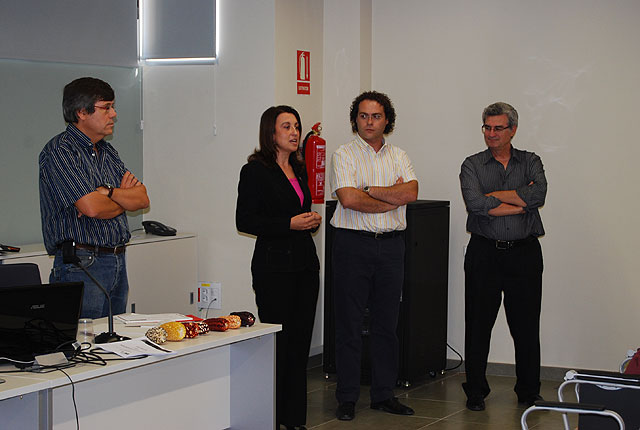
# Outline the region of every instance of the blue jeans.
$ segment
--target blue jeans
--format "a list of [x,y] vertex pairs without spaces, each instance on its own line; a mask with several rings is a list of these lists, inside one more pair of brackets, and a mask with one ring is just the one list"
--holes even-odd
[[[80,263],[95,278],[99,281],[111,296],[113,315],[126,312],[126,307],[129,288],[126,269],[125,253],[117,254],[108,254],[78,249],[75,254],[80,258]],[[71,282],[84,281],[84,291],[82,307],[80,316],[84,318],[100,318],[108,315],[109,310],[107,298],[102,290],[79,268],[72,264],[64,264],[62,258],[62,251],[58,250],[55,255],[53,267],[50,275],[49,282]]]

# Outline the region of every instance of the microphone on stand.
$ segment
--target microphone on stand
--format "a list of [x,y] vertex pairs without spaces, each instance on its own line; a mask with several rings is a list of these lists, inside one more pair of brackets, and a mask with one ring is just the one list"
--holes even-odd
[[80,260],[76,253],[75,242],[71,240],[62,243],[62,249],[63,263],[68,264],[73,264],[80,269],[97,285],[107,298],[109,307],[108,322],[108,331],[100,334],[95,337],[95,344],[116,342],[131,339],[127,337],[116,334],[113,327],[113,314],[110,294],[107,291],[88,270],[80,264]]

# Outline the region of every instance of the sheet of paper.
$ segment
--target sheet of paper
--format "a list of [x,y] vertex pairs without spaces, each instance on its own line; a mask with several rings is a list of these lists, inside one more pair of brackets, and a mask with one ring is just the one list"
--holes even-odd
[[131,358],[143,356],[157,356],[170,354],[175,352],[158,345],[145,337],[141,337],[134,339],[118,342],[99,344],[96,345],[96,349],[101,349],[116,354],[121,357],[126,358]]
[[129,326],[144,325],[152,325],[170,321],[191,321],[193,318],[177,313],[155,314],[146,314],[128,313],[114,316],[114,320],[122,322]]

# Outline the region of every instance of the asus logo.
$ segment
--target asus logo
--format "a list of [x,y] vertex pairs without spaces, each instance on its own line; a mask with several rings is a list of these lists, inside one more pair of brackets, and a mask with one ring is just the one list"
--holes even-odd
[[35,305],[31,305],[30,309],[33,310],[39,309],[43,309],[45,308],[45,304],[33,304]]

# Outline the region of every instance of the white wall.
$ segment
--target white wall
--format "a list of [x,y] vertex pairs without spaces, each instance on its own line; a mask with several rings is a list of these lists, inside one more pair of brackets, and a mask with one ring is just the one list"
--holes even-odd
[[[199,279],[223,282],[223,313],[242,308],[255,311],[249,268],[254,239],[237,234],[233,225],[238,171],[257,143],[258,118],[265,107],[279,102],[299,105],[307,129],[320,103],[328,155],[351,136],[347,107],[359,92],[370,87],[389,93],[398,111],[397,129],[389,139],[409,152],[420,180],[420,198],[451,200],[449,343],[462,352],[464,337],[464,302],[463,247],[469,239],[464,226],[466,216],[458,184],[459,167],[465,156],[485,148],[480,131],[482,108],[498,99],[510,102],[520,111],[521,121],[514,145],[540,153],[546,168],[550,187],[546,205],[541,212],[547,235],[541,240],[545,261],[542,331],[543,365],[615,369],[627,348],[637,347],[635,305],[640,300],[634,251],[639,236],[633,222],[637,206],[632,164],[640,149],[633,141],[639,132],[634,109],[640,90],[636,82],[640,66],[637,48],[640,32],[634,22],[640,12],[640,4],[632,0],[605,2],[566,0],[562,2],[511,2],[504,0],[441,2],[417,0],[328,0],[307,3],[291,33],[281,31],[279,22],[294,5],[290,0],[221,0],[221,63],[214,67],[184,67],[146,68],[144,74],[144,170],[152,204],[147,219],[155,218],[199,235]],[[281,37],[289,38],[307,18],[306,7],[316,12],[322,2],[322,99],[311,107],[285,95],[290,71],[282,71],[279,56],[295,46],[279,48]],[[495,330],[490,361],[514,363],[511,342],[502,315]],[[320,64],[312,53],[312,68]]]
[[[274,105],[284,104],[293,106],[300,114],[303,127],[302,140],[316,122],[322,122],[323,104],[323,1],[313,0],[275,0],[275,96]],[[317,305],[310,355],[322,353],[323,335],[323,302],[324,268],[322,256],[324,230],[322,226],[314,235],[317,252],[321,262],[319,299]],[[296,56],[298,50],[310,51],[310,95],[297,94],[297,69]],[[312,205],[313,210],[323,215],[324,205]]]
[[[449,343],[462,351],[464,338],[464,294],[463,249],[469,237],[465,230],[466,214],[459,189],[458,174],[463,157],[485,149],[480,130],[482,108],[499,99],[513,104],[520,112],[520,125],[513,145],[539,153],[545,165],[549,186],[547,201],[541,213],[547,234],[541,241],[545,261],[542,319],[542,365],[616,369],[627,349],[638,347],[636,307],[640,300],[637,279],[639,272],[636,260],[638,194],[633,163],[639,156],[637,106],[640,95],[640,57],[638,53],[640,4],[636,1],[601,2],[574,0],[558,2],[515,2],[504,0],[442,2],[415,0],[396,2],[373,0],[373,87],[389,93],[398,111],[397,128],[391,139],[409,152],[420,180],[420,197],[451,200]],[[513,347],[502,315],[494,331],[490,361],[513,363]]]
[[157,219],[175,227],[179,230],[198,234],[198,267],[199,281],[222,281],[222,310],[209,310],[209,316],[217,316],[240,310],[256,311],[250,273],[250,262],[255,240],[235,231],[235,210],[239,172],[247,157],[257,147],[259,119],[264,109],[274,103],[275,83],[274,47],[275,33],[274,1],[257,0],[233,1],[222,0],[220,6],[220,62],[214,66],[153,66],[144,68],[143,92],[144,118],[144,178],[150,194],[151,208],[145,219]]
[[[144,178],[149,190],[151,209],[144,219],[156,219],[198,236],[198,273],[200,281],[222,281],[222,310],[209,310],[209,316],[223,315],[236,310],[257,311],[251,286],[250,263],[256,238],[238,233],[235,227],[235,210],[239,172],[247,157],[257,147],[260,116],[267,107],[278,104],[288,104],[297,108],[301,114],[305,134],[314,123],[322,120],[322,2],[311,0],[230,1],[222,0],[220,6],[220,41],[219,64],[212,66],[150,66],[144,68]],[[296,95],[296,49],[311,51],[311,95]],[[322,307],[319,301],[311,353],[320,353],[322,342]],[[322,231],[315,236],[320,253]]]

